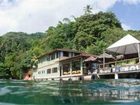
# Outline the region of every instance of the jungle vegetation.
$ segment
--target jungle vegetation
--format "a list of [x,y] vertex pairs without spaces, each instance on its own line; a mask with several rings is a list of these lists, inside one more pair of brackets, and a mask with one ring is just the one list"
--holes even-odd
[[121,38],[127,34],[130,34],[139,39],[140,39],[140,31],[131,30],[125,31],[122,27],[120,22],[117,18],[114,13],[110,12],[101,12],[94,14],[91,11],[90,5],[85,8],[85,13],[79,17],[73,17],[73,19],[65,18],[61,21],[59,21],[56,27],[52,26],[51,26],[44,32],[39,32],[31,34],[29,34],[22,32],[9,32],[4,35],[0,35],[0,78],[10,78],[17,79],[22,78],[24,72],[25,72],[38,62],[36,62],[36,60],[38,56],[46,52],[49,52],[54,49],[61,48],[65,48],[72,49],[97,55],[101,54],[106,47],[107,47],[114,42]]

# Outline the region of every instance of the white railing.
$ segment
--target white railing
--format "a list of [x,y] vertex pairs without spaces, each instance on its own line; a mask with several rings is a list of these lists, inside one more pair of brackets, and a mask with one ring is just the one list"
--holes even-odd
[[[118,61],[115,62],[105,63],[105,65],[114,64],[116,64],[112,67],[99,68],[99,72],[102,73],[108,73],[121,72],[127,72],[140,71],[140,63],[133,62],[134,64],[129,63],[131,64],[123,64],[125,62],[123,61],[128,62],[131,60],[137,61],[136,60],[138,59],[136,58],[133,59],[130,59]],[[122,65],[121,63],[122,62]]]

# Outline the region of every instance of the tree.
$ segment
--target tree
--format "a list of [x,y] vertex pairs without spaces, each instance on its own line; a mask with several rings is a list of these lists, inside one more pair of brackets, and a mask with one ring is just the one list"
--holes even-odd
[[84,9],[84,15],[88,15],[92,13],[92,7],[89,5],[87,5]]
[[74,40],[75,49],[80,51],[84,50],[95,41],[94,37],[91,36],[93,35],[88,35],[87,33],[83,32],[78,32],[75,37]]

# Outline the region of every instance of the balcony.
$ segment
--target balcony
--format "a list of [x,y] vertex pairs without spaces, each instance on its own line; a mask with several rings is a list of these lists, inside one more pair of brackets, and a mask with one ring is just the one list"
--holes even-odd
[[104,65],[105,66],[103,69],[103,65],[100,65],[102,67],[99,68],[99,72],[100,74],[111,73],[123,73],[136,72],[140,72],[140,63],[138,63],[138,58],[134,58],[132,59],[122,60],[114,62],[106,63]]

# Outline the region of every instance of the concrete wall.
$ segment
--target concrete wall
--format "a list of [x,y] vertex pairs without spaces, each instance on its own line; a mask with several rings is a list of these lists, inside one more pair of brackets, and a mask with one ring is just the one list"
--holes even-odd
[[[54,78],[60,77],[60,72],[59,67],[60,69],[59,64],[60,63],[57,63],[52,65],[48,66],[50,65],[37,69],[37,71],[33,73],[33,78],[36,79],[41,79],[45,78],[45,79],[49,78],[53,78],[56,77]],[[56,67],[57,68],[57,72],[56,73],[52,73],[52,69]],[[47,71],[47,69],[51,69],[51,73],[48,74]]]

